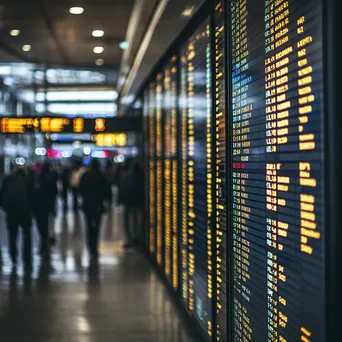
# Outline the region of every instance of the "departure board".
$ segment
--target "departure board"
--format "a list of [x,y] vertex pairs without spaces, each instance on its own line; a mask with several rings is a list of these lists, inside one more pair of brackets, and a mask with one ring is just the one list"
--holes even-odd
[[231,4],[232,76],[232,132],[233,241],[234,310],[233,341],[296,341],[325,342],[324,210],[324,168],[323,147],[324,134],[322,83],[322,6],[319,0],[233,0]]
[[149,229],[150,223],[150,199],[149,195],[150,191],[150,162],[151,158],[150,141],[150,133],[149,100],[149,90],[148,88],[144,90],[143,103],[143,117],[144,139],[144,161],[145,183],[145,194],[148,194],[145,199],[145,203],[144,208],[146,215],[144,215],[145,220],[144,227],[148,227],[147,231],[144,235],[144,243],[146,248],[150,251],[150,233]]
[[135,131],[137,132],[141,130],[142,126],[141,118],[137,117],[132,118],[122,117],[117,117],[108,119],[100,118],[93,119],[52,117],[2,117],[0,120],[0,133],[9,134],[38,133],[96,133],[128,131]]
[[178,158],[177,139],[177,57],[173,55],[171,59],[164,70],[164,135],[164,202],[164,272],[169,282],[175,290],[178,289],[178,165],[177,158]]
[[180,87],[179,91],[180,95],[179,103],[180,115],[180,143],[181,151],[180,162],[181,166],[180,171],[181,178],[180,185],[180,199],[181,203],[180,210],[180,215],[181,219],[180,224],[180,257],[181,293],[182,299],[188,308],[189,295],[188,294],[189,290],[188,283],[189,279],[188,237],[188,177],[188,163],[187,158],[188,148],[187,150],[188,142],[188,124],[187,101],[187,83],[188,73],[187,66],[186,47],[181,51],[180,66]]
[[214,47],[215,73],[214,78],[215,86],[214,90],[215,108],[215,184],[215,189],[216,213],[215,217],[216,243],[215,267],[216,275],[216,296],[215,300],[216,310],[216,341],[226,341],[227,331],[227,286],[226,282],[227,276],[227,199],[226,179],[227,175],[226,169],[227,159],[226,109],[225,80],[225,46],[224,7],[223,2],[220,1],[215,7],[214,26]]
[[172,195],[171,182],[172,173],[171,158],[171,135],[172,123],[171,112],[172,108],[171,77],[171,67],[169,64],[164,70],[164,106],[163,104],[164,112],[164,130],[163,134],[164,142],[164,208],[163,216],[164,220],[164,272],[170,284],[172,281],[172,235],[171,231],[172,223],[171,215],[172,207],[171,199]]
[[171,122],[171,168],[172,172],[171,179],[171,198],[172,208],[171,213],[172,245],[172,284],[174,289],[177,290],[179,286],[179,255],[178,257],[179,249],[179,231],[178,227],[179,223],[178,218],[179,218],[178,177],[178,109],[178,83],[177,85],[178,77],[178,56],[173,56],[171,60],[170,89]]
[[157,76],[156,84],[155,109],[156,121],[155,119],[156,129],[156,257],[157,263],[161,266],[163,262],[163,218],[163,193],[164,189],[163,184],[163,164],[164,160],[163,141],[163,74],[159,73]]
[[181,68],[180,75],[181,79],[180,92],[181,130],[181,142],[182,184],[181,188],[182,216],[181,232],[182,236],[181,252],[182,276],[182,294],[189,311],[195,318],[199,325],[207,335],[212,336],[212,330],[213,264],[212,228],[211,222],[213,214],[212,185],[212,152],[211,148],[212,138],[211,133],[212,129],[211,80],[211,53],[209,24],[205,23],[189,38],[181,50]]
[[156,136],[155,113],[155,86],[152,82],[149,87],[148,104],[148,124],[149,130],[148,134],[149,140],[149,189],[148,193],[149,201],[148,199],[149,205],[149,251],[153,256],[156,252],[156,162],[155,158],[156,150]]

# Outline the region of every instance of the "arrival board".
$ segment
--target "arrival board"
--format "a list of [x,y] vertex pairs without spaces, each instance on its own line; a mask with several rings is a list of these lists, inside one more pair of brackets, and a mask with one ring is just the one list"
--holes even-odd
[[324,181],[323,134],[324,130],[322,84],[322,11],[321,2],[317,0],[233,0],[231,4],[231,21],[232,61],[231,78],[232,104],[231,108],[232,160],[233,263],[234,299],[233,333],[234,341],[300,341],[325,342],[324,233]]
[[213,331],[212,320],[213,276],[213,256],[212,233],[213,205],[212,152],[212,129],[211,54],[209,20],[207,21],[189,38],[181,50],[180,60],[181,70],[180,99],[181,125],[181,159],[182,185],[181,189],[182,215],[181,233],[182,239],[181,251],[182,279],[182,289],[183,297],[187,307],[205,333],[211,337]]

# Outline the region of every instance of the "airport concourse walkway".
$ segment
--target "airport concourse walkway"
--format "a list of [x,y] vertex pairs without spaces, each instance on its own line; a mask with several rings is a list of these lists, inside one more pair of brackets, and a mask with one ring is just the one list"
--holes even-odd
[[[84,246],[84,221],[82,215],[75,215],[71,212],[64,216],[60,213],[56,219],[55,226],[58,236],[58,243],[53,249],[51,262],[41,263],[39,257],[35,256],[32,274],[25,274],[20,263],[16,271],[12,270],[7,251],[6,234],[3,215],[1,215],[0,235],[3,255],[0,276],[0,342],[134,342],[193,342],[186,330],[166,290],[153,271],[143,255],[135,251],[125,251],[121,248],[122,232],[122,213],[115,207],[112,214],[103,217],[101,255],[98,265],[89,263]],[[38,240],[34,229],[35,247]]]

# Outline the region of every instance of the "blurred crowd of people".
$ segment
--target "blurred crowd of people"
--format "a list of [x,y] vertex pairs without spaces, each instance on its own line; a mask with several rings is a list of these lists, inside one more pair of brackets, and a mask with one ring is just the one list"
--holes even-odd
[[32,264],[32,223],[34,218],[40,239],[40,256],[49,259],[51,246],[56,242],[54,231],[50,229],[50,220],[54,218],[57,212],[57,197],[61,198],[63,211],[66,212],[69,208],[69,197],[72,198],[71,208],[76,212],[83,209],[86,225],[87,249],[91,258],[97,258],[99,254],[98,250],[102,215],[106,212],[112,214],[113,193],[112,189],[116,186],[118,193],[117,203],[124,206],[124,229],[126,237],[124,247],[129,248],[141,243],[142,235],[138,217],[142,222],[142,210],[144,199],[144,182],[143,171],[140,165],[136,160],[128,158],[125,163],[113,165],[109,160],[103,168],[97,159],[93,159],[88,166],[84,166],[82,162],[74,162],[72,167],[64,166],[58,169],[49,163],[37,164],[32,168],[16,167],[11,174],[4,178],[0,191],[0,206],[6,214],[6,222],[8,231],[10,256],[14,267],[17,263],[17,239],[20,226],[23,234],[23,261],[26,267],[30,268]]

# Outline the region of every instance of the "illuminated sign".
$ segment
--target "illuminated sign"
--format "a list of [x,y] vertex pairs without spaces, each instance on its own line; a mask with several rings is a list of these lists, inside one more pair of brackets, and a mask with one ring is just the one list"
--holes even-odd
[[141,118],[137,117],[117,117],[109,119],[99,118],[95,119],[77,118],[53,117],[5,117],[0,119],[0,133],[10,133],[14,134],[31,133],[81,133],[112,132],[120,132],[129,131],[140,132],[142,124]]
[[215,33],[214,47],[215,65],[215,71],[214,75],[215,81],[215,86],[213,90],[215,95],[215,135],[214,139],[215,143],[215,171],[213,176],[215,177],[215,201],[216,213],[215,217],[216,247],[215,259],[216,265],[215,269],[216,285],[215,297],[216,309],[216,337],[215,341],[227,341],[227,324],[226,320],[227,310],[227,272],[226,268],[227,262],[227,216],[226,214],[228,199],[226,188],[226,181],[227,175],[225,166],[227,161],[227,136],[226,129],[227,123],[225,89],[226,82],[224,69],[226,64],[225,47],[225,35],[223,2],[219,2],[215,9],[214,25]]
[[205,23],[189,38],[181,49],[180,66],[180,92],[182,100],[180,104],[181,166],[182,187],[179,196],[182,202],[181,215],[181,257],[180,255],[182,296],[189,313],[196,319],[202,329],[208,336],[212,336],[213,330],[213,319],[212,300],[214,296],[213,279],[213,245],[211,240],[213,233],[212,224],[213,208],[212,157],[212,117],[211,67],[210,63],[211,57],[210,32],[209,25]]
[[84,132],[84,119],[82,118],[77,118],[73,120],[73,131],[76,133],[80,133]]
[[105,131],[106,124],[106,120],[102,118],[97,118],[99,119],[95,119],[95,129],[97,132],[101,132]]
[[232,84],[231,134],[233,141],[231,152],[232,158],[232,192],[233,284],[234,288],[233,317],[233,341],[324,341],[325,313],[324,207],[324,132],[322,102],[323,77],[322,70],[322,14],[321,1],[251,0],[235,0],[231,2]]
[[127,135],[124,133],[114,133],[112,134],[96,134],[95,133],[94,138],[96,145],[97,146],[105,147],[108,146],[118,146],[123,147],[127,145]]
[[177,165],[177,112],[177,57],[173,56],[163,69],[163,95],[164,120],[162,136],[164,140],[163,191],[164,198],[163,201],[163,222],[164,232],[163,236],[164,240],[164,272],[170,284],[176,289],[178,288],[178,207],[178,193],[177,188],[178,184]]

